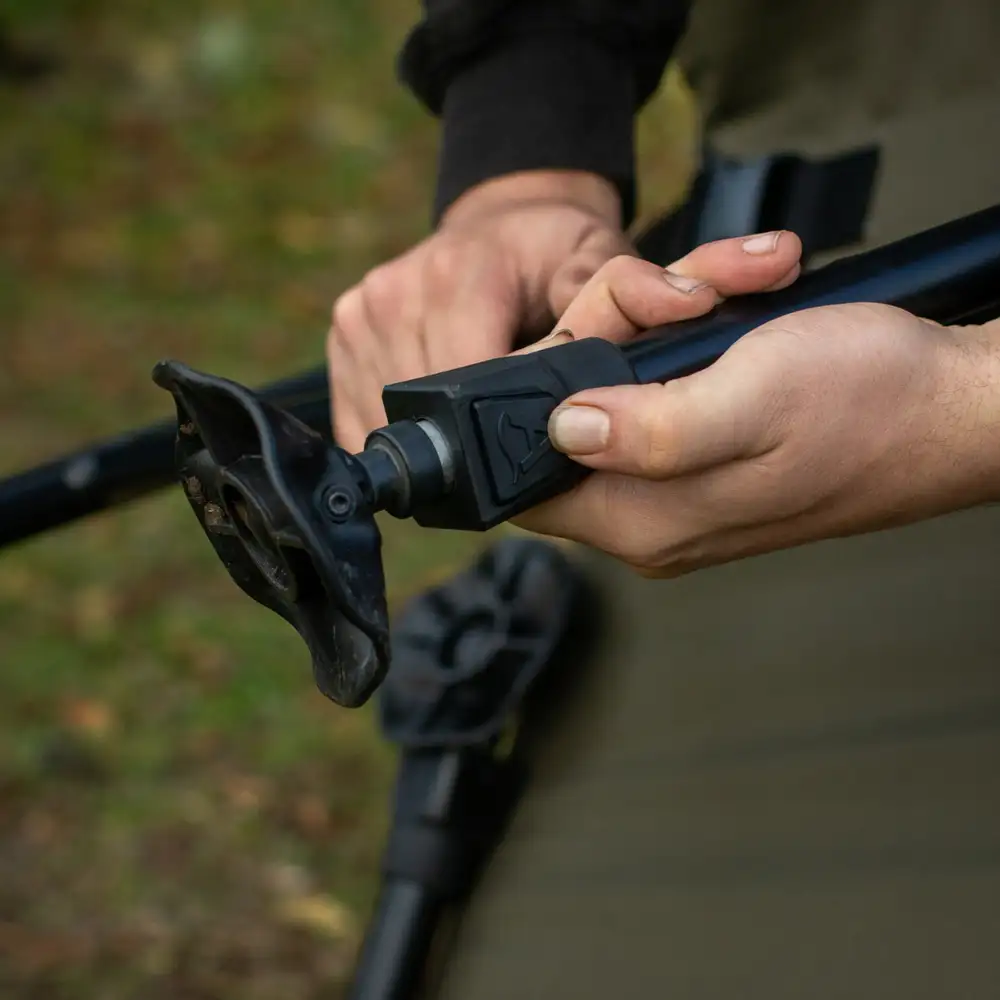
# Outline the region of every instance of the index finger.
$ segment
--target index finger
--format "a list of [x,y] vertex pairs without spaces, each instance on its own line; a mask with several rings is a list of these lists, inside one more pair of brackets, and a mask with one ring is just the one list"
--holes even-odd
[[781,231],[739,239],[729,239],[703,245],[665,269],[633,257],[617,257],[600,269],[583,288],[561,317],[558,326],[572,330],[575,338],[598,337],[616,342],[626,341],[641,331],[663,324],[697,317],[709,311],[723,297],[773,290],[791,283],[798,275],[802,241],[793,233]]

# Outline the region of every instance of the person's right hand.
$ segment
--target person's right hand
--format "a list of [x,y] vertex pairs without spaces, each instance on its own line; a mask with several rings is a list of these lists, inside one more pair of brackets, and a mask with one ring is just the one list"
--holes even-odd
[[[892,306],[874,303],[848,303],[811,308],[775,318],[744,335],[709,368],[660,384],[610,386],[585,390],[560,403],[548,420],[552,446],[595,472],[567,492],[524,513],[516,521],[523,528],[600,548],[646,576],[669,577],[765,552],[902,525],[1000,499],[1000,320],[978,326],[941,326]],[[624,258],[603,267],[560,319],[561,332],[551,342],[595,336],[621,343],[650,328],[711,307],[716,296],[741,295],[787,285],[797,277],[801,244],[792,232],[702,245],[684,258],[683,271],[706,282],[686,303],[663,283],[661,270],[644,261]]]
[[615,188],[598,176],[564,171],[536,171],[491,180],[467,192],[449,209],[435,233],[403,255],[377,268],[335,302],[327,344],[335,439],[343,448],[360,451],[368,433],[386,422],[381,400],[382,386],[439,371],[444,371],[508,353],[519,338],[545,334],[592,275],[611,257],[635,253],[620,228],[620,204]]

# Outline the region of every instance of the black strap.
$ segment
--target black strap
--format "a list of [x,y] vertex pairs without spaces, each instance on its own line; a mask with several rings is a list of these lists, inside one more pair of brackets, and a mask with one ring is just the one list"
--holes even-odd
[[841,249],[862,241],[880,156],[877,147],[867,147],[829,158],[812,160],[788,153],[746,160],[729,159],[709,151],[684,205],[637,237],[640,254],[663,265],[705,242],[781,229],[795,231],[803,241],[804,259],[821,252]]

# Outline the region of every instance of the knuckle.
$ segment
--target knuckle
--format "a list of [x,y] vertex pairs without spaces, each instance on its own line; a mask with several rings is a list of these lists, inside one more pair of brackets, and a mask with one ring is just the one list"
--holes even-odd
[[608,286],[615,286],[631,277],[634,273],[638,259],[628,254],[618,254],[606,262],[597,273],[598,279]]
[[362,314],[362,294],[360,286],[356,286],[336,299],[331,312],[331,327],[328,334],[328,344],[334,344],[355,329]]
[[325,353],[328,360],[331,364],[330,371],[330,377],[336,380],[337,367],[332,364],[339,359],[344,352],[344,342],[341,330],[336,325],[332,325],[327,331],[325,347]]
[[749,447],[766,448],[774,437],[782,432],[802,407],[822,393],[829,376],[821,364],[810,358],[810,337],[791,326],[786,327],[766,325],[745,335],[723,360],[728,370],[741,372],[741,382],[750,405],[744,407],[744,426],[738,428]]
[[677,391],[675,386],[669,384],[651,387],[650,397],[638,413],[638,428],[633,437],[637,444],[636,459],[641,470],[647,474],[660,477],[668,475],[677,467],[680,455],[671,417],[672,407],[668,406],[669,396]]
[[595,276],[596,270],[589,261],[579,259],[571,259],[563,264],[554,274],[549,287],[549,294],[554,314],[559,315],[565,311],[576,296]]
[[431,292],[449,288],[454,285],[458,273],[470,266],[472,248],[452,239],[441,238],[429,245],[424,264],[424,282]]
[[391,306],[399,299],[401,281],[397,268],[392,263],[381,265],[374,268],[362,279],[360,289],[364,301],[381,310]]

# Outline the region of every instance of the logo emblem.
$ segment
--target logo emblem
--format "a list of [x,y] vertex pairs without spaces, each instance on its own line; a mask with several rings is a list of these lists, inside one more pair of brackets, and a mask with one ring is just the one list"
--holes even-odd
[[500,414],[497,424],[497,439],[502,452],[510,464],[513,484],[517,484],[521,477],[528,474],[551,449],[551,444],[547,431],[547,423],[540,426],[528,426],[515,422],[506,410]]

